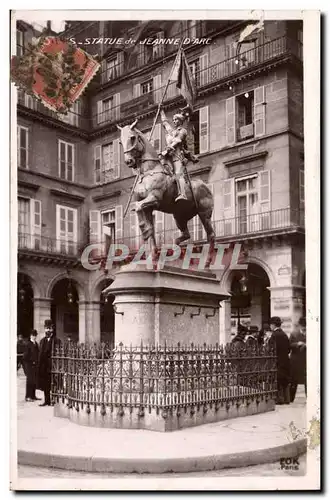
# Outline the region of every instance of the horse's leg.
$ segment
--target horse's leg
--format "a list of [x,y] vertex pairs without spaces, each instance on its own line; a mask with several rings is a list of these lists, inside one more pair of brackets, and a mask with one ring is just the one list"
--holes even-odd
[[187,225],[188,220],[185,218],[180,218],[180,216],[174,216],[175,221],[178,228],[181,232],[181,235],[175,240],[175,244],[178,245],[183,242],[189,239],[190,238],[190,234]]
[[203,226],[206,232],[207,238],[207,240],[210,244],[210,248],[207,261],[206,262],[205,267],[208,269],[212,261],[213,252],[214,252],[215,233],[211,222],[212,212],[213,211],[209,211],[205,213],[201,212],[200,215],[199,215]]
[[142,234],[143,240],[149,244],[149,249],[151,253],[153,262],[155,262],[157,250],[154,231],[153,213],[153,209],[158,207],[158,201],[153,195],[149,194],[143,201],[137,202],[136,206],[136,210],[139,222],[139,226]]

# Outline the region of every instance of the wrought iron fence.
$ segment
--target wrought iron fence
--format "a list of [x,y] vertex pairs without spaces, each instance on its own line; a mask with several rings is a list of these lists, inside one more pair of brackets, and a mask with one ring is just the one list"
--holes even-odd
[[120,417],[136,408],[141,416],[153,410],[164,418],[188,409],[207,412],[209,408],[231,407],[274,399],[276,394],[276,354],[272,346],[267,347],[258,345],[238,347],[232,344],[222,345],[205,345],[146,346],[142,344],[138,347],[119,345],[113,349],[104,344],[94,345],[68,343],[55,349],[52,356],[52,396],[55,403],[66,404],[69,409],[98,413],[103,416],[108,412],[117,412]]

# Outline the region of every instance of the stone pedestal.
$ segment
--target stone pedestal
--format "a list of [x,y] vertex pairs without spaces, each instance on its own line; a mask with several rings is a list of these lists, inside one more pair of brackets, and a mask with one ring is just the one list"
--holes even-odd
[[162,270],[156,271],[147,270],[144,266],[135,266],[129,265],[123,267],[117,274],[114,282],[110,285],[105,293],[112,293],[115,297],[114,303],[115,317],[115,344],[122,342],[125,345],[140,345],[141,341],[145,344],[175,344],[179,342],[185,344],[212,344],[219,343],[219,303],[229,297],[220,293],[219,280],[211,272],[183,270],[176,268],[166,267]]

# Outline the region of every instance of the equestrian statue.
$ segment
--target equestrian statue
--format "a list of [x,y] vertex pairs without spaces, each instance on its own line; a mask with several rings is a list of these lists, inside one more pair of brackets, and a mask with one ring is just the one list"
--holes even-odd
[[172,126],[167,119],[165,113],[161,109],[161,119],[166,135],[166,150],[158,154],[144,134],[136,128],[137,119],[130,125],[123,127],[117,126],[121,133],[120,141],[123,148],[125,162],[127,166],[137,171],[137,176],[133,187],[131,199],[136,202],[135,207],[144,243],[148,243],[153,256],[157,250],[154,230],[153,211],[156,210],[173,215],[177,226],[181,233],[175,241],[177,245],[188,240],[190,236],[187,224],[194,216],[198,215],[206,232],[208,242],[213,244],[215,235],[211,220],[214,204],[213,195],[211,191],[203,181],[199,179],[190,180],[186,167],[189,161],[194,162],[199,160],[188,151],[186,142],[187,132],[183,125],[185,121],[189,116],[189,105],[187,113],[187,108],[182,109],[180,113],[174,115]]

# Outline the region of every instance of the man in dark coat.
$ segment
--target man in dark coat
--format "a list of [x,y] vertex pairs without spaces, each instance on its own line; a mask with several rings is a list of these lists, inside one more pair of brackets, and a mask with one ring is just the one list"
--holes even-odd
[[38,366],[39,348],[37,342],[36,343],[37,332],[36,330],[32,330],[30,337],[26,344],[25,351],[23,357],[26,375],[26,392],[25,401],[35,401],[41,399],[36,397],[37,373]]
[[299,331],[292,333],[290,337],[290,345],[291,351],[290,355],[291,373],[290,400],[293,402],[295,398],[296,393],[298,384],[304,384],[305,388],[305,393],[307,396],[307,388],[306,365],[306,322],[305,318],[300,318],[299,323]]
[[53,347],[61,342],[55,337],[54,326],[51,320],[45,320],[44,327],[45,325],[45,336],[40,342],[39,356],[38,373],[38,380],[40,389],[44,391],[44,403],[39,406],[50,406],[51,404],[50,396],[51,386],[51,373],[52,363],[51,358]]
[[272,333],[269,339],[269,343],[275,345],[277,358],[277,387],[278,389],[277,404],[290,404],[289,398],[290,364],[289,356],[290,348],[289,338],[281,328],[281,319],[275,316],[270,319],[270,326]]

